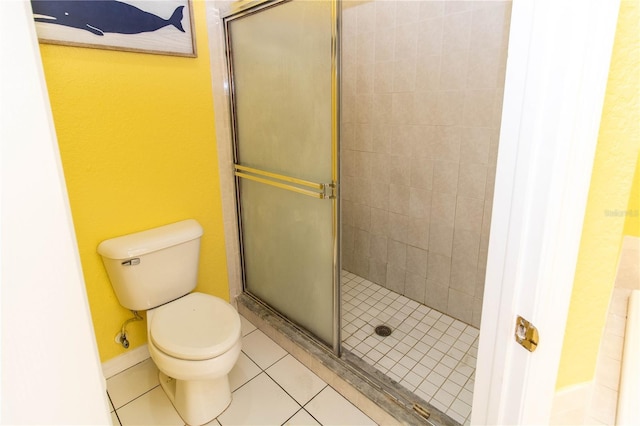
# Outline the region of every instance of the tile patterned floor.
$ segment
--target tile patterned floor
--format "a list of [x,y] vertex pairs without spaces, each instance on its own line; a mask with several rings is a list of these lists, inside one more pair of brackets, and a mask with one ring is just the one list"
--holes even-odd
[[[351,273],[343,271],[342,285],[343,315],[342,331],[343,346],[377,369],[427,401],[460,423],[469,425],[477,354],[479,330],[475,328]],[[381,324],[388,325],[394,330],[389,337],[381,337],[375,334],[374,327]]]
[[[376,425],[373,421],[248,321],[242,317],[243,348],[239,360],[229,376],[233,397],[231,405],[216,419],[208,424],[213,425],[336,425]],[[113,425],[185,425],[159,385],[157,368],[150,358],[140,363],[107,380],[107,389],[112,407]]]

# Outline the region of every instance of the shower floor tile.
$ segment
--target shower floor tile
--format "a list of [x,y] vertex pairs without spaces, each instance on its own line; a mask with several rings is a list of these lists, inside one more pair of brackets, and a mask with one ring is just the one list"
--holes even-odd
[[[430,403],[455,420],[464,424],[469,424],[477,354],[479,330],[462,322],[349,272],[342,271],[342,333],[343,347],[360,357],[366,362]],[[392,335],[385,337],[378,336],[373,329],[382,324],[392,327]]]

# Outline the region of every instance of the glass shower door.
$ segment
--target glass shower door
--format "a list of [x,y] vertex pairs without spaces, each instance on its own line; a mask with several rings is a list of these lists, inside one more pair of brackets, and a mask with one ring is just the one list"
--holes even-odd
[[235,157],[235,167],[245,290],[255,296],[338,352],[339,348],[339,232],[337,186],[338,182],[337,145],[338,132],[337,53],[337,11],[335,1],[292,1],[265,2],[225,18]]

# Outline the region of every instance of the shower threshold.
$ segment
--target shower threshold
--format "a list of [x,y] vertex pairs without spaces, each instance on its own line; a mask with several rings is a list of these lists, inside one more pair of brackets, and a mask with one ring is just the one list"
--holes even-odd
[[[379,424],[444,425],[459,425],[459,423],[432,405],[371,366],[347,349],[339,358],[327,347],[317,341],[307,333],[249,294],[244,293],[237,297],[238,311],[267,335],[334,388],[366,414]],[[423,416],[428,413],[428,419]]]

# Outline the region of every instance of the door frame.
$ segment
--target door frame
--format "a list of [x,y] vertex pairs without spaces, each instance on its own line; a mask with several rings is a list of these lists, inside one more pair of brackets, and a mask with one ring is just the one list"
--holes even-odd
[[[548,423],[551,410],[589,185],[620,0],[535,0],[513,0],[503,111],[482,320],[472,415],[472,424],[499,424]],[[229,6],[229,2],[208,0],[206,4],[220,173],[231,300],[242,293],[235,207],[233,196],[233,167],[228,116],[228,85],[224,77],[224,49],[220,16]],[[516,345],[513,336],[517,313],[530,320],[540,329],[540,346],[533,354]]]
[[[564,0],[560,2],[551,0],[523,1],[515,0],[512,5],[512,13],[493,212],[471,424],[543,424],[549,421],[563,342],[575,270],[617,19],[619,0]],[[516,318],[520,314],[538,328],[540,341],[537,351],[531,353],[516,343],[514,337]]]

